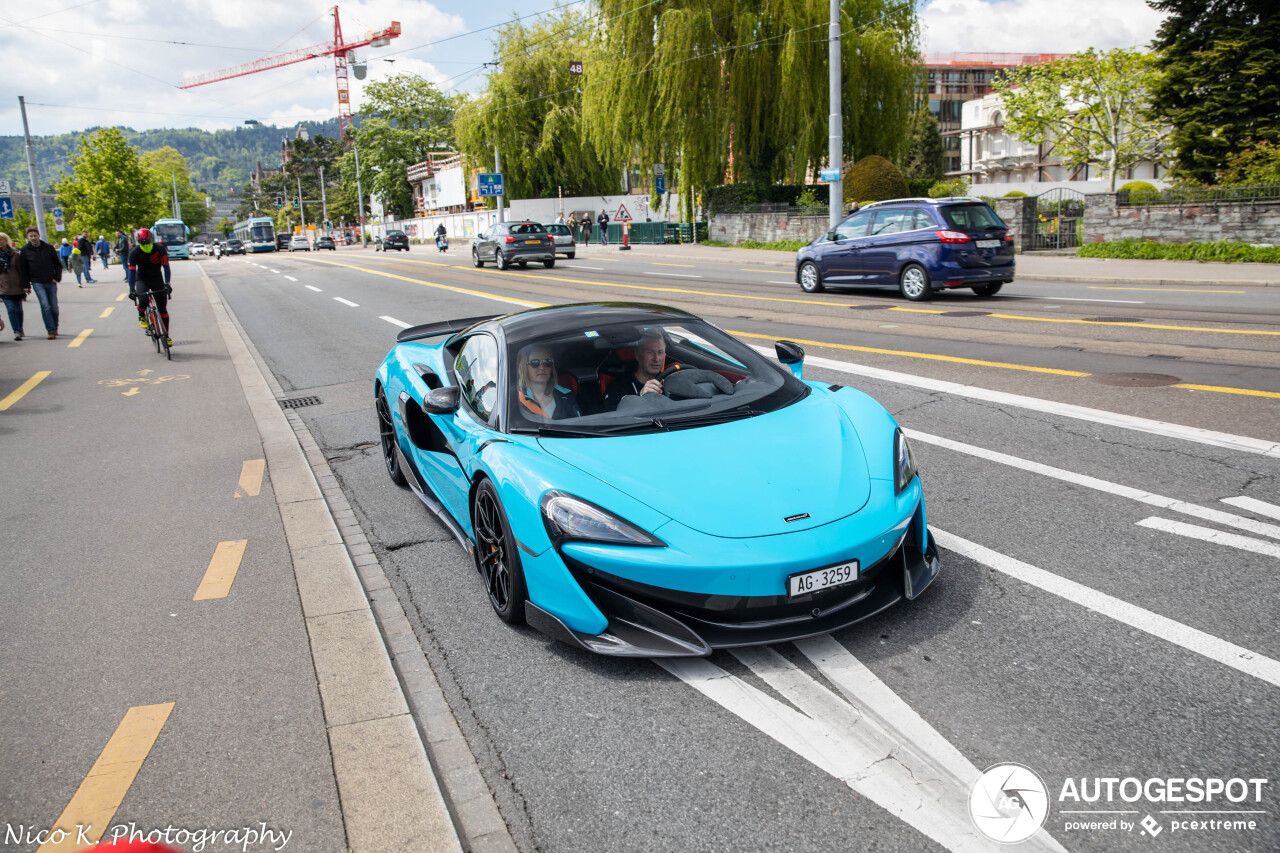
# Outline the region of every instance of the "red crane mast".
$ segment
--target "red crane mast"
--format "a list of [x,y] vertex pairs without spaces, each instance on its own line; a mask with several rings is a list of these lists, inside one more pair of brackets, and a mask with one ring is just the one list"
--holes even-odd
[[179,88],[186,89],[256,73],[329,55],[334,56],[335,74],[337,89],[340,139],[346,140],[345,132],[352,122],[348,81],[348,56],[354,49],[367,46],[378,47],[384,46],[402,33],[399,21],[392,21],[390,26],[378,32],[368,32],[362,40],[344,43],[340,22],[338,6],[334,6],[332,12],[334,23],[334,36],[332,41],[258,59],[251,62],[191,77]]

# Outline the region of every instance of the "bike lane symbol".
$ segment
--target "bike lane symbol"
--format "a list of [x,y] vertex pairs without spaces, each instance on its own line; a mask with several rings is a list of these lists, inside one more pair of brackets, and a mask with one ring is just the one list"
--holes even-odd
[[146,375],[155,372],[150,370],[141,370],[140,376],[132,378],[98,380],[97,384],[109,387],[117,387],[130,386],[127,391],[120,392],[124,396],[132,397],[141,393],[142,385],[155,385],[170,381],[185,380],[191,378],[186,374],[158,376],[153,377]]

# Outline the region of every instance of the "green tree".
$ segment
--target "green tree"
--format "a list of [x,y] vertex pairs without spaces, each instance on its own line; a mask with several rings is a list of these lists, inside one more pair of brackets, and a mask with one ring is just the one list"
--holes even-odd
[[909,132],[909,144],[902,171],[905,178],[913,180],[923,180],[938,181],[944,177],[945,165],[943,144],[937,119],[927,105],[921,105],[913,115]]
[[[638,5],[632,0],[599,0],[603,33],[596,50],[584,60],[584,112],[589,138],[603,153],[628,161],[678,163],[681,191],[718,186],[727,180],[800,183],[811,168],[826,164],[828,144],[828,6],[824,3],[775,0],[746,4],[733,0],[676,0]],[[873,152],[898,160],[905,151],[906,127],[919,87],[917,18],[911,0],[841,0],[844,160],[855,160]]]
[[[446,96],[431,82],[411,74],[401,74],[383,81],[369,83],[365,91],[367,103],[360,111],[361,125],[351,132],[359,146],[364,190],[378,195],[392,212],[401,217],[411,216],[413,212],[412,190],[406,176],[409,165],[428,160],[431,154],[454,150],[454,118],[460,99]],[[343,183],[354,194],[355,179],[353,162],[348,166],[345,156],[342,165]]]
[[159,208],[163,215],[172,217],[174,187],[176,187],[182,222],[194,233],[199,232],[213,214],[207,203],[205,194],[196,190],[192,185],[186,159],[173,147],[166,147],[146,152],[142,157],[142,165],[152,176],[160,197]]
[[1148,97],[1159,75],[1152,56],[1130,49],[1114,49],[1099,53],[1092,49],[1057,61],[1019,67],[1000,76],[994,84],[1006,108],[1006,129],[1013,135],[1038,146],[1054,142],[1054,151],[1069,168],[1099,162],[1114,192],[1117,180],[1132,165],[1145,159],[1160,159],[1169,128],[1147,114]]
[[216,230],[225,237],[230,237],[234,231],[235,224],[225,217],[216,225]]
[[1220,176],[1221,183],[1231,185],[1244,185],[1274,183],[1280,183],[1280,145],[1274,145],[1266,141],[1260,141],[1254,148],[1241,152],[1230,159]]
[[1167,14],[1152,45],[1158,51],[1156,63],[1162,73],[1151,89],[1151,109],[1165,123],[1173,128],[1169,143],[1176,153],[1175,169],[1180,176],[1204,183],[1212,182],[1233,156],[1263,140],[1280,143],[1280,34],[1280,6],[1270,0],[1149,0],[1150,7]]
[[62,206],[69,209],[77,230],[98,231],[127,230],[151,222],[160,208],[155,179],[143,165],[136,149],[130,146],[118,129],[107,127],[82,137],[78,153],[70,158],[71,175],[64,174],[55,187]]
[[581,60],[588,49],[584,13],[566,9],[557,16],[527,27],[515,20],[497,31],[497,49],[501,68],[490,76],[483,95],[459,108],[456,125],[459,147],[470,163],[488,168],[493,161],[495,147],[502,153],[505,192],[511,197],[549,197],[561,190],[567,195],[590,195],[618,192],[623,161],[609,159],[587,141],[582,119],[582,94],[569,70],[570,62]]
[[908,187],[902,174],[891,162],[877,155],[870,155],[861,159],[847,170],[843,177],[845,202],[858,202],[877,201],[908,196]]

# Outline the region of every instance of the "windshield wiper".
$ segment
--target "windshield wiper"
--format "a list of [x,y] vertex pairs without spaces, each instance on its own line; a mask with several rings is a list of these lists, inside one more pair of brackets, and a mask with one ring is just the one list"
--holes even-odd
[[533,435],[548,437],[599,437],[607,433],[601,431],[581,429],[572,429],[544,426],[539,426],[530,428],[514,428],[510,430],[511,433]]

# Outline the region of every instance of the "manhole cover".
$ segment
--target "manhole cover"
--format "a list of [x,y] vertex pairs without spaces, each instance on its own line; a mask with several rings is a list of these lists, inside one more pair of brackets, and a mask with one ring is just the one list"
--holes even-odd
[[888,305],[849,305],[849,309],[862,310],[884,310],[893,307]]
[[978,311],[967,311],[962,310],[958,311],[950,311],[942,312],[941,316],[964,317],[968,317],[989,316],[990,312]]
[[1083,318],[1086,322],[1105,323],[1140,323],[1145,321],[1141,318],[1123,317],[1095,317],[1091,318]]
[[308,396],[306,397],[292,398],[279,400],[281,407],[287,409],[294,409],[309,406],[316,405],[321,402],[319,398],[315,396]]
[[1161,374],[1145,373],[1109,373],[1092,375],[1090,378],[1099,383],[1113,386],[1126,387],[1151,387],[1172,385],[1181,382],[1179,377]]

